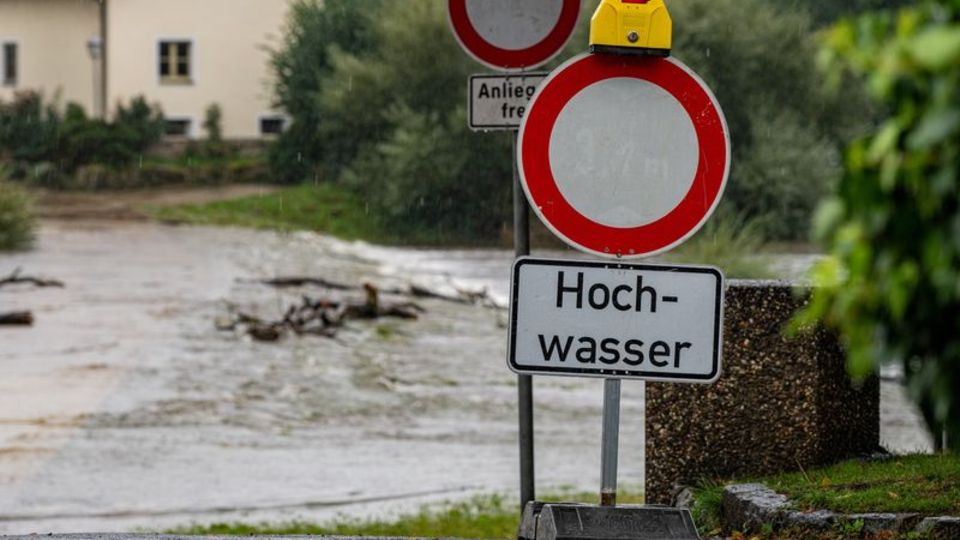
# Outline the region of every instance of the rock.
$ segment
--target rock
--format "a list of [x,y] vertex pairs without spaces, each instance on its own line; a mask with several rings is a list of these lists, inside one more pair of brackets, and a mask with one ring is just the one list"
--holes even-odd
[[904,513],[900,514],[888,513],[867,513],[863,514],[850,514],[843,517],[843,520],[850,522],[863,521],[863,532],[870,534],[878,534],[887,531],[892,531],[902,533],[913,530],[920,521],[921,517],[917,514]]
[[765,523],[775,524],[781,522],[783,515],[789,510],[789,500],[783,495],[779,494],[760,484],[740,484],[728,486],[724,490],[722,500],[722,514],[725,525],[734,530],[741,530],[747,527],[752,528],[758,528]]
[[695,497],[692,489],[688,487],[681,487],[674,497],[674,502],[673,506],[678,508],[691,509],[695,502]]
[[828,531],[832,529],[837,520],[837,516],[832,512],[824,510],[809,512],[801,512],[793,511],[789,512],[784,516],[783,520],[787,527],[797,527],[805,530],[818,531]]
[[960,537],[960,517],[937,517],[923,519],[916,530],[921,534],[933,540],[955,540]]

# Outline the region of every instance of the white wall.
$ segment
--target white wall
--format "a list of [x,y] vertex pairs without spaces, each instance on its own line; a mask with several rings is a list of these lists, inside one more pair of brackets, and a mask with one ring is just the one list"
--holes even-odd
[[[274,113],[270,105],[272,87],[266,47],[279,47],[289,0],[109,0],[108,17],[108,76],[109,108],[138,94],[144,94],[150,102],[159,103],[167,117],[193,119],[193,136],[203,137],[202,123],[205,109],[212,103],[220,104],[223,114],[222,127],[226,138],[259,138],[259,117]],[[158,72],[158,42],[163,39],[184,39],[192,42],[192,83],[185,85],[162,85]]]
[[94,66],[87,47],[88,40],[99,33],[99,3],[95,0],[0,0],[0,42],[14,41],[18,46],[18,79],[15,87],[4,86],[0,80],[0,99],[10,100],[16,90],[33,89],[42,90],[49,100],[59,93],[61,105],[71,101],[81,104],[90,115],[94,110]]

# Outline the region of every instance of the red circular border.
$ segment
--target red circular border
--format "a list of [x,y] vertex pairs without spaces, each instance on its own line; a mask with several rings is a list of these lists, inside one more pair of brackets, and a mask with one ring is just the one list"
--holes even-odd
[[563,6],[557,25],[543,40],[528,48],[519,50],[512,50],[496,47],[484,39],[474,28],[467,14],[466,0],[449,0],[448,9],[451,24],[458,39],[463,47],[478,60],[487,65],[496,69],[515,70],[536,68],[551,59],[563,48],[574,32],[581,8],[580,0],[563,0]]
[[[529,199],[537,214],[562,237],[573,245],[599,254],[635,257],[654,254],[669,249],[697,230],[707,219],[722,193],[729,170],[729,140],[723,115],[710,92],[701,81],[671,59],[596,55],[587,55],[571,61],[557,70],[541,87],[526,114],[520,134],[519,154],[522,183]],[[657,85],[673,95],[684,108],[692,120],[699,143],[699,161],[693,184],[685,197],[674,210],[653,223],[634,228],[617,228],[598,223],[580,213],[563,197],[552,171],[549,158],[550,140],[559,115],[570,100],[586,87],[606,79],[623,77],[643,79]]]

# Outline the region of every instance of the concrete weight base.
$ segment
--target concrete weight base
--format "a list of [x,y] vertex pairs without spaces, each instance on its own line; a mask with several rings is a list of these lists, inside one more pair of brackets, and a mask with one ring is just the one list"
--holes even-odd
[[518,535],[519,540],[700,540],[689,510],[675,508],[652,506],[626,506],[606,507],[580,504],[531,502],[525,507]]

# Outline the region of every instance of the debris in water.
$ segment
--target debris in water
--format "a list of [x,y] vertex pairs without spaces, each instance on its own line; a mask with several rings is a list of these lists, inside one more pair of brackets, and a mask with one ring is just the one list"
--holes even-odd
[[28,311],[21,312],[0,313],[0,326],[32,326],[34,322],[34,317],[32,313]]
[[64,283],[57,280],[49,280],[26,276],[21,276],[22,268],[16,268],[7,278],[0,278],[0,287],[17,284],[31,284],[37,287],[51,287],[64,288]]
[[366,292],[364,301],[353,301],[341,302],[325,298],[315,299],[304,295],[300,303],[291,305],[280,321],[268,321],[255,316],[240,312],[231,318],[219,318],[216,322],[217,329],[223,331],[234,331],[240,329],[257,341],[268,342],[276,342],[289,332],[298,335],[312,335],[330,338],[335,337],[338,329],[349,319],[375,319],[387,317],[415,320],[426,310],[413,302],[392,303],[386,304],[380,301],[378,288],[371,284],[364,284],[362,288]]

